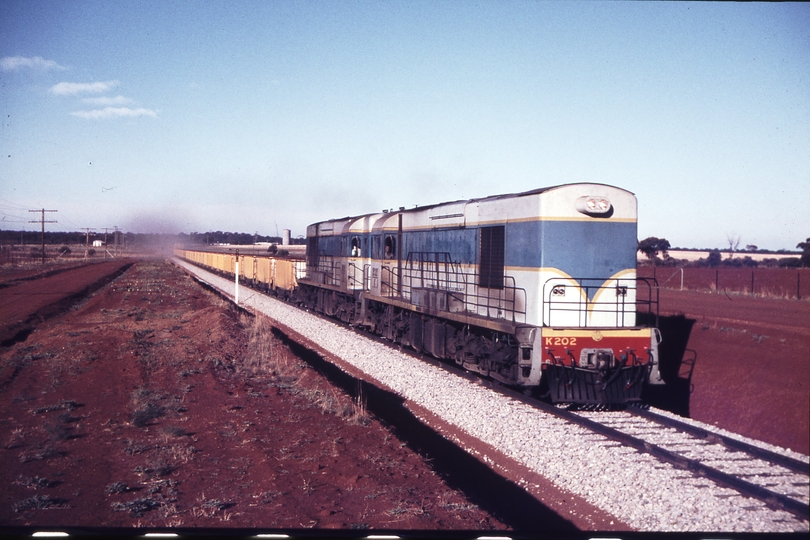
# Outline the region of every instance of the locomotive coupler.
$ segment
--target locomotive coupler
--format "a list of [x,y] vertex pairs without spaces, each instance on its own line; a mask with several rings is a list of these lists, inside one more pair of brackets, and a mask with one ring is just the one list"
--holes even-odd
[[621,352],[619,356],[620,361],[615,367],[613,372],[608,380],[604,382],[606,372],[599,371],[601,376],[603,381],[602,389],[604,390],[614,382],[621,374],[623,369],[627,363],[628,359],[628,355],[627,352]]

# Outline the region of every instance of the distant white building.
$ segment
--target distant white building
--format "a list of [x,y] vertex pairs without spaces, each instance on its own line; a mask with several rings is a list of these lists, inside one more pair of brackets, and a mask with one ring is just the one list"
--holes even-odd
[[104,242],[101,240],[94,240],[92,244],[94,248],[95,247],[102,247],[104,246]]

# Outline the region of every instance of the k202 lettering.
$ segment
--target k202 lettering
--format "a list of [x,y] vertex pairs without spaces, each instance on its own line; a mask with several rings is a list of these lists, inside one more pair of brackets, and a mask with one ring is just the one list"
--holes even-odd
[[545,337],[545,346],[577,346],[577,337],[564,337],[558,336],[556,337]]

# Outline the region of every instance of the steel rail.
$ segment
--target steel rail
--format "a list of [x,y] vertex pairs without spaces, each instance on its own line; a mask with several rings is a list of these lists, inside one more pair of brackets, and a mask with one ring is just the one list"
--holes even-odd
[[[533,407],[600,434],[610,439],[651,455],[678,468],[688,470],[699,476],[709,479],[720,485],[733,489],[741,494],[761,501],[772,509],[787,511],[798,518],[806,520],[810,519],[810,506],[789,496],[777,493],[738,477],[703,464],[698,460],[688,458],[646,441],[564,409],[546,403],[494,381],[482,378],[480,375],[469,372],[458,367],[417,353],[411,355],[427,360],[431,363]],[[778,465],[787,460],[805,467],[794,472],[807,473],[807,465],[799,461],[765,450],[762,454],[754,457],[768,461],[763,455],[770,454],[777,456]],[[722,438],[731,440],[730,445],[751,446],[727,437]],[[696,430],[706,432],[709,441],[714,436],[721,436],[695,427]],[[652,416],[663,417],[649,413]]]
[[484,381],[486,385],[503,393],[548,413],[591,430],[613,440],[651,455],[662,461],[667,462],[679,468],[689,470],[695,474],[709,479],[719,484],[761,501],[771,508],[786,511],[801,519],[810,520],[810,506],[791,497],[774,492],[733,475],[708,466],[695,459],[688,458],[608,426],[581,416],[573,412],[553,406],[529,397],[510,389],[506,389],[488,381]]
[[718,434],[682,421],[658,414],[649,410],[636,407],[627,407],[626,412],[686,433],[707,441],[707,442],[720,444],[731,450],[743,452],[752,456],[783,467],[793,472],[810,476],[810,464],[736,439],[724,435]]

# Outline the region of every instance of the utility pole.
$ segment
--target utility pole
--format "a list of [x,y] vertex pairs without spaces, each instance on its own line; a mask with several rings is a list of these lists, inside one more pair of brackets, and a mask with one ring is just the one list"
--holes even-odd
[[106,226],[104,229],[104,257],[106,260],[108,252],[107,247],[108,232],[108,228]]
[[86,232],[86,240],[85,255],[84,259],[87,260],[89,252],[89,233],[91,229],[89,228],[84,228]]
[[[41,248],[41,261],[44,266],[45,262],[45,242],[44,237],[45,227],[45,223],[58,223],[54,220],[45,221],[45,212],[56,212],[59,210],[47,210],[43,208],[39,210],[29,210],[29,212],[41,212],[41,219],[40,221],[42,225]],[[37,223],[37,221],[28,221],[31,223]]]

